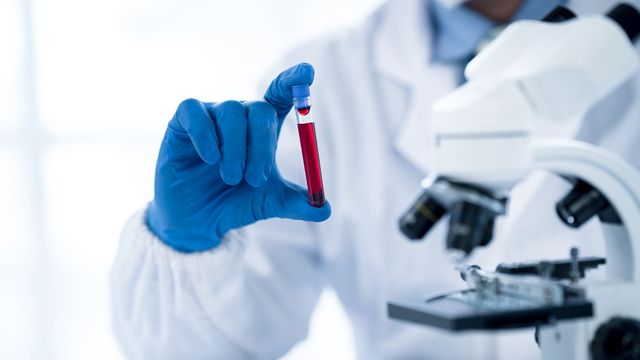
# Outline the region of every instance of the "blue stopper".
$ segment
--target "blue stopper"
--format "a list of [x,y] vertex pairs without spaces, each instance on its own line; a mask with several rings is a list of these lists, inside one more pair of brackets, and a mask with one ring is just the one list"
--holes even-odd
[[295,98],[300,98],[309,97],[310,95],[310,91],[308,83],[303,85],[296,85],[292,86],[292,91],[294,99]]

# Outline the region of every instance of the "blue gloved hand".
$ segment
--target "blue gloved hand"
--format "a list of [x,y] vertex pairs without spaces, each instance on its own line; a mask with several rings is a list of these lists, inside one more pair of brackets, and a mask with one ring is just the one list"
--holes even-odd
[[223,235],[229,230],[242,227],[263,219],[276,217],[318,222],[325,220],[330,216],[331,210],[327,202],[321,209],[309,205],[307,190],[283,179],[275,163],[276,146],[283,120],[292,107],[292,96],[291,85],[312,84],[315,72],[311,65],[303,63],[288,69],[273,80],[264,97],[266,101],[205,103],[192,99],[182,101],[169,124],[161,146],[156,168],[154,200],[149,205],[146,216],[147,225],[162,241],[179,251],[187,252],[207,250],[218,245]]

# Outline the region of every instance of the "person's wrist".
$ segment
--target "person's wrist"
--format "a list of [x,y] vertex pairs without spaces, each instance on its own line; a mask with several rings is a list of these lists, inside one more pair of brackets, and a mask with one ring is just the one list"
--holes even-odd
[[150,232],[154,234],[161,242],[175,250],[181,252],[188,253],[208,251],[220,245],[221,239],[214,236],[199,235],[195,233],[176,228],[172,228],[164,225],[157,208],[152,201],[146,210],[144,218],[146,225]]

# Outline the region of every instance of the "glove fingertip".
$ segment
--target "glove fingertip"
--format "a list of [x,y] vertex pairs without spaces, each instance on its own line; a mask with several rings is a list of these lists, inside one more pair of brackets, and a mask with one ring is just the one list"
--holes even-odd
[[276,206],[272,207],[274,213],[273,216],[290,219],[314,222],[321,222],[326,220],[330,217],[332,210],[329,202],[325,202],[322,207],[315,207],[309,203],[308,193],[306,189],[293,183],[285,181],[281,184],[283,185],[282,192],[275,192],[276,196],[272,197],[268,197],[268,201]]
[[292,85],[312,84],[315,76],[315,70],[313,66],[308,63],[304,62],[297,65],[295,69],[294,73],[292,77]]
[[245,174],[244,178],[247,183],[251,186],[255,188],[259,188],[265,185],[267,181],[267,177],[262,173],[258,173],[257,171],[249,171]]
[[294,217],[300,220],[314,222],[321,222],[326,220],[330,217],[331,213],[331,205],[327,202],[321,207],[316,207],[310,204],[306,198],[304,199],[300,198],[297,202],[292,210],[295,212]]
[[295,85],[302,85],[307,84],[311,85],[314,81],[315,73],[314,67],[308,63],[300,63],[289,68],[281,73],[272,81],[263,98],[272,105],[273,105],[279,118],[288,112],[292,105],[292,91],[291,87]]
[[321,222],[327,220],[331,215],[332,210],[329,202],[325,202],[322,207],[315,207],[307,203],[307,207],[310,208],[308,212],[308,218],[305,220],[316,222]]
[[215,164],[221,159],[221,155],[219,150],[220,149],[214,148],[201,154],[201,157],[204,162],[210,165],[214,165]]

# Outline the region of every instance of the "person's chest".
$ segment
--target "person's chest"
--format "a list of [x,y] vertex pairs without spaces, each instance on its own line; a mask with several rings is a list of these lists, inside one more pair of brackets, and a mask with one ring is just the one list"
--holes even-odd
[[[451,264],[446,261],[444,247],[444,221],[423,241],[411,242],[402,235],[398,227],[398,219],[420,192],[419,182],[427,173],[414,159],[427,157],[426,152],[412,158],[407,156],[407,151],[424,152],[429,138],[428,126],[429,105],[436,97],[436,93],[445,93],[455,87],[454,77],[459,69],[451,69],[451,81],[433,81],[428,85],[434,88],[432,92],[425,90],[429,79],[424,77],[425,84],[418,89],[381,78],[372,73],[351,74],[357,81],[345,78],[331,82],[326,79],[319,83],[326,88],[315,100],[318,132],[329,136],[331,140],[319,145],[328,148],[326,166],[325,188],[333,209],[331,234],[324,234],[321,250],[326,261],[331,283],[348,303],[352,311],[385,316],[384,298],[414,290],[438,292],[452,289],[461,283]],[[331,95],[339,92],[357,94],[341,102]],[[414,142],[407,148],[397,147],[405,141]],[[351,90],[354,82],[360,86]]]
[[[318,118],[330,119],[330,123],[317,130],[331,131],[332,165],[327,164],[326,192],[332,203],[332,227],[324,233],[320,245],[330,285],[335,288],[354,324],[356,335],[373,353],[397,355],[413,351],[428,357],[438,353],[433,346],[422,349],[414,344],[447,344],[448,354],[468,354],[468,346],[459,346],[466,340],[430,329],[412,326],[388,319],[385,302],[397,297],[433,295],[465,286],[452,264],[447,261],[445,249],[446,219],[439,223],[423,241],[409,241],[398,229],[398,219],[420,192],[419,182],[427,174],[396,147],[395,140],[411,111],[410,91],[393,83],[377,83],[375,92],[360,93],[357,99],[351,99],[349,108],[323,101],[322,97],[316,100]],[[396,346],[404,342],[416,342],[410,347]],[[423,130],[424,141],[428,141],[429,132]],[[332,109],[324,113],[322,107]],[[422,120],[427,121],[428,111]]]

